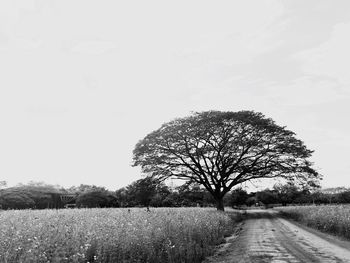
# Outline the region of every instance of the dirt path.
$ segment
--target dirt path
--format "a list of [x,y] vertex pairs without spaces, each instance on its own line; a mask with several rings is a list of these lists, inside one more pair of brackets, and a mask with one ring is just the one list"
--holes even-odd
[[305,263],[318,262],[326,263],[339,262],[350,262],[350,242],[340,240],[328,235],[322,234],[317,231],[305,228],[279,217],[277,212],[272,210],[251,210],[248,215],[248,219],[241,225],[239,233],[230,238],[227,244],[214,256],[205,261],[206,263],[219,262],[225,263],[232,262],[243,263],[256,262],[260,263],[269,262]]

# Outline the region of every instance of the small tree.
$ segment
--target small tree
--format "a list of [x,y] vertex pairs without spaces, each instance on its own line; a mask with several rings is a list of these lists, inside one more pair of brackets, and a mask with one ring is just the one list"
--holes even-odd
[[154,196],[158,193],[160,194],[161,191],[158,191],[162,186],[159,181],[155,179],[150,177],[146,177],[138,180],[129,185],[126,189],[128,194],[129,198],[131,204],[136,205],[149,206],[151,201]]
[[245,205],[247,200],[249,196],[247,192],[241,188],[234,189],[231,193],[230,203],[232,207]]
[[247,181],[262,178],[273,178],[282,177],[287,179],[314,180],[318,178],[318,173],[310,166],[312,165],[308,159],[312,153],[301,141],[295,138],[295,134],[284,127],[276,125],[272,119],[266,118],[263,114],[251,111],[230,112],[209,111],[196,114],[184,118],[179,118],[164,124],[157,130],[150,133],[142,140],[138,142],[133,152],[133,166],[141,166],[143,172],[155,178],[162,179],[173,177],[193,181],[204,186],[211,194],[216,201],[218,210],[224,210],[223,198],[233,187]]
[[120,204],[121,207],[125,207],[130,206],[130,197],[126,188],[124,187],[117,190],[116,189],[115,195]]
[[255,196],[256,196],[257,201],[262,203],[266,206],[269,206],[267,205],[278,203],[278,196],[277,192],[272,190],[266,189],[265,190],[257,192]]
[[299,197],[301,192],[299,188],[295,184],[289,183],[283,185],[282,184],[278,184],[274,185],[274,190],[276,191],[278,198],[279,202],[281,202],[283,206],[292,203]]

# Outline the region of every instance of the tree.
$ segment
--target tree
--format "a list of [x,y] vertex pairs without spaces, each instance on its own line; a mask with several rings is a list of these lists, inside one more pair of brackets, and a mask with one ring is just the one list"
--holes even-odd
[[271,204],[275,204],[278,203],[278,196],[277,192],[272,190],[266,189],[262,191],[260,191],[255,194],[257,201],[263,203],[266,207]]
[[27,193],[20,189],[14,188],[10,188],[3,190],[3,191],[0,197],[0,206],[4,209],[21,209],[34,208],[35,206],[35,202],[28,193]]
[[278,184],[274,185],[274,189],[277,194],[279,202],[281,202],[283,206],[295,202],[295,200],[299,197],[301,192],[299,188],[294,184],[289,182],[289,183],[282,185],[283,184]]
[[116,189],[115,195],[120,204],[121,207],[126,207],[130,206],[130,197],[126,188],[124,187],[117,190]]
[[81,193],[77,198],[76,203],[78,207],[86,207],[90,208],[103,207],[119,207],[119,204],[117,199],[116,196],[108,192],[109,191],[93,190],[95,191],[85,192]]
[[145,177],[147,178],[143,178],[136,181],[131,184],[126,188],[130,199],[130,204],[135,205],[149,206],[152,199],[159,191],[162,186],[159,181],[155,179],[150,177]]
[[196,182],[204,186],[211,194],[216,201],[217,210],[224,210],[223,198],[233,187],[247,181],[262,178],[274,178],[281,177],[289,179],[314,180],[319,177],[318,173],[312,168],[312,164],[308,159],[313,152],[305,147],[303,142],[295,137],[295,134],[284,127],[279,126],[271,119],[266,117],[261,113],[250,111],[231,112],[207,111],[208,112],[195,113],[190,116],[176,119],[162,125],[159,129],[152,132],[143,139],[137,143],[133,152],[133,166],[141,166],[142,172],[158,179],[165,179],[173,177]]
[[247,192],[241,188],[234,189],[231,193],[230,203],[232,207],[241,206],[246,204],[246,200],[247,200],[249,196]]
[[246,200],[246,202],[245,202],[247,206],[252,206],[258,204],[258,201],[254,193],[252,196],[251,194],[247,195],[249,196]]
[[68,189],[68,192],[79,193],[89,192],[94,191],[107,191],[105,187],[97,186],[93,185],[81,184],[78,186],[73,186]]
[[189,182],[191,183],[186,183],[176,188],[178,192],[181,201],[181,205],[184,206],[196,206],[198,205],[203,206],[203,203],[205,195],[205,191],[203,191],[198,184]]
[[[19,209],[31,207],[30,208],[42,209],[54,206],[53,194],[59,195],[61,193],[59,189],[53,186],[49,185],[41,184],[43,183],[37,184],[30,183],[28,184],[19,184],[19,186],[2,189],[0,193],[0,200],[4,196],[10,196],[11,201],[11,205],[8,205],[8,208]],[[11,197],[18,195],[18,197],[13,198]],[[7,201],[4,199],[5,204]],[[6,203],[4,206],[2,207],[6,207]],[[20,203],[23,202],[23,204]],[[34,202],[34,204],[31,203]]]
[[170,201],[171,201],[169,198],[167,199],[171,192],[168,186],[163,183],[159,182],[157,185],[156,189],[156,193],[152,196],[152,198],[150,202],[150,205],[154,207],[160,207],[169,206],[171,205]]

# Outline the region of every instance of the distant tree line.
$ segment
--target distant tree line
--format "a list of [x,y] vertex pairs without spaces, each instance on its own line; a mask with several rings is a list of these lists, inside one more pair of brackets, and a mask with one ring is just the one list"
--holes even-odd
[[118,207],[119,204],[115,195],[115,192],[106,190],[105,188],[92,185],[86,185],[82,184],[76,188],[76,186],[66,189],[56,185],[50,185],[39,182],[31,182],[27,184],[20,184],[14,187],[5,188],[0,190],[0,207],[3,209],[35,209],[58,208],[63,208],[68,205],[72,207]]
[[238,188],[231,192],[230,206],[237,207],[257,205],[269,206],[280,205],[284,206],[289,205],[300,205],[313,204],[317,205],[324,204],[345,204],[350,203],[350,189],[340,188],[336,188],[332,191],[325,191],[315,187],[298,187],[297,185],[290,183],[285,184],[277,184],[271,189],[266,189],[262,191],[247,193],[244,189]]
[[[193,182],[188,182],[182,185],[175,187],[170,187],[155,178],[145,177],[115,191],[110,191],[103,187],[83,184],[67,188],[55,185],[50,185],[43,183],[32,182],[27,184],[21,184],[14,187],[6,187],[6,183],[2,182],[0,190],[0,208],[5,209],[39,209],[73,207],[87,208],[100,207],[172,207],[215,206],[216,202],[210,193],[198,184]],[[298,205],[307,204],[339,204],[350,203],[350,189],[336,189],[333,191],[322,191],[315,187],[301,187],[291,183],[285,184],[277,184],[271,189],[249,193],[241,188],[237,188],[231,191],[231,193],[225,197],[224,202],[225,206],[237,207],[250,206]]]
[[214,204],[215,202],[210,194],[196,184],[189,183],[173,188],[169,188],[166,184],[151,178],[147,177],[136,181],[127,186],[116,191],[110,191],[100,186],[82,184],[79,186],[74,186],[66,189],[60,186],[50,185],[42,183],[33,182],[26,184],[21,184],[14,187],[4,188],[6,185],[0,190],[0,208],[5,209],[40,209],[53,208],[76,207],[84,208],[103,207],[145,207],[149,206],[158,207],[200,206],[209,206]]

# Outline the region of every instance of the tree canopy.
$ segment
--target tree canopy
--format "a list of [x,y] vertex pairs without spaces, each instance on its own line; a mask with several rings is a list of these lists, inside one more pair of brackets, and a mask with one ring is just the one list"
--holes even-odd
[[159,179],[165,179],[172,177],[188,180],[201,184],[209,191],[217,202],[217,209],[223,210],[223,197],[235,186],[247,181],[262,178],[277,178],[281,177],[290,180],[312,181],[317,180],[320,176],[313,168],[309,158],[312,154],[311,150],[307,149],[303,142],[295,137],[295,133],[277,124],[271,119],[265,117],[262,113],[251,111],[228,112],[212,111],[195,113],[187,117],[175,119],[162,125],[159,129],[152,132],[137,143],[133,152],[133,166],[141,166],[143,173]]
[[94,191],[90,191],[84,192],[79,195],[76,200],[76,203],[78,207],[92,208],[101,207],[119,207],[119,203],[115,195],[112,194],[107,191],[95,190]]

